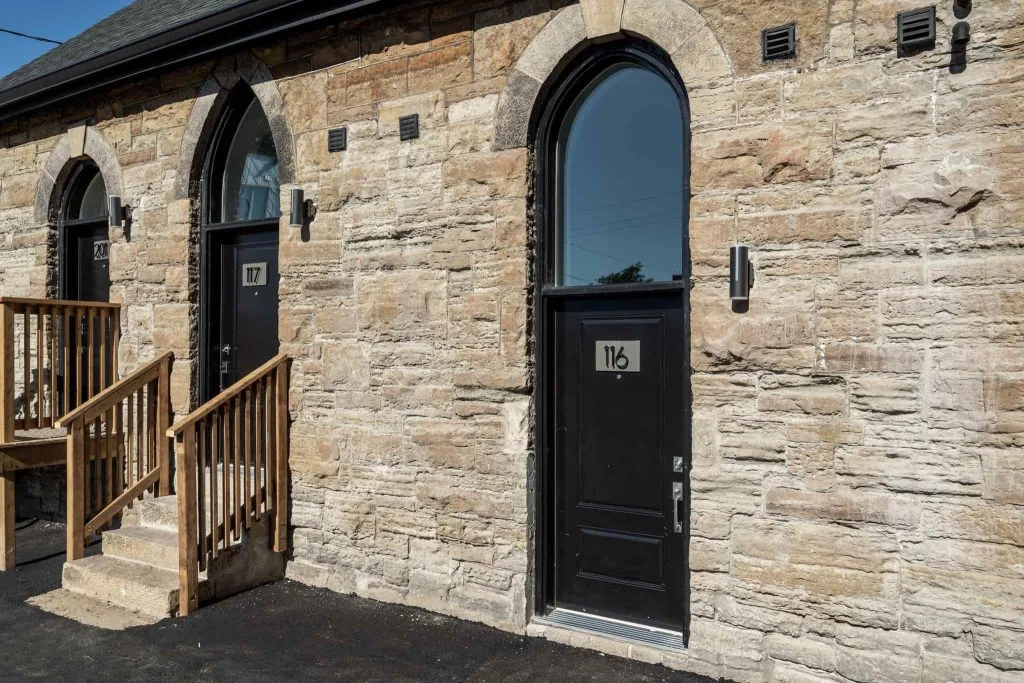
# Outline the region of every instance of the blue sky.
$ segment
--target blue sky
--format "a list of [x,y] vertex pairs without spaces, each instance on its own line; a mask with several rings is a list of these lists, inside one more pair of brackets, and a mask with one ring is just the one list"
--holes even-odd
[[[0,28],[7,29],[60,41],[67,40],[113,12],[129,4],[131,0],[2,0],[3,9],[0,13]],[[5,75],[46,52],[55,46],[3,33],[0,33],[0,75]]]

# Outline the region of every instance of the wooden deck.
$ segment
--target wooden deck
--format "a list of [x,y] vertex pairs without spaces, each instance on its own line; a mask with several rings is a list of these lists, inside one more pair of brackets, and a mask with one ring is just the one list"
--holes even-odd
[[5,571],[14,567],[15,561],[15,473],[24,470],[66,464],[66,430],[43,427],[43,429],[16,430],[14,441],[0,444],[0,518],[3,528],[0,532],[0,571]]

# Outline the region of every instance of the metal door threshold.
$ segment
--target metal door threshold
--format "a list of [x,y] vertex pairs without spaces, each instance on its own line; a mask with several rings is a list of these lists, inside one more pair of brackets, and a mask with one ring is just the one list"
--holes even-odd
[[631,642],[641,645],[679,652],[686,652],[682,632],[669,630],[561,608],[556,608],[547,615],[534,617],[533,623],[544,626],[554,626],[568,628],[592,634]]

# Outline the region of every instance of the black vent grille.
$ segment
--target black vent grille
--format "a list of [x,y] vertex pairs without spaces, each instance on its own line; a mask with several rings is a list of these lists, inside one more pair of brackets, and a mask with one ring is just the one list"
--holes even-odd
[[796,24],[790,24],[785,26],[763,29],[762,34],[762,56],[764,61],[788,59],[796,57]]
[[403,141],[415,139],[419,137],[419,119],[418,114],[414,114],[402,117],[399,120],[400,139]]
[[936,40],[936,21],[935,6],[901,12],[897,16],[897,38],[898,50],[901,55],[915,52],[933,47]]
[[328,152],[336,152],[345,151],[347,148],[347,128],[342,128],[330,130],[328,134]]

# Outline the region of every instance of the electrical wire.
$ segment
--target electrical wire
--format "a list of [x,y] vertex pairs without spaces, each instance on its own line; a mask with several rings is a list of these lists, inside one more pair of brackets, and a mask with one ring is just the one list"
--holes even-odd
[[63,44],[62,42],[46,38],[23,33],[5,28],[0,28],[0,33],[4,33],[36,41],[59,45]]

